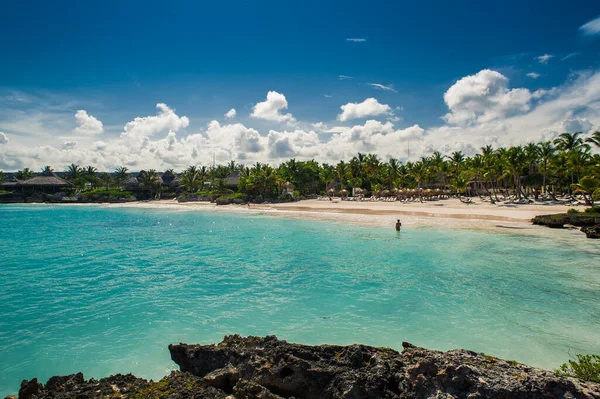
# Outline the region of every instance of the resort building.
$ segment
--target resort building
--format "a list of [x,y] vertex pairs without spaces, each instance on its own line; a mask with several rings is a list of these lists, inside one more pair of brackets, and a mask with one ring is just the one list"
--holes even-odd
[[10,190],[32,191],[53,194],[62,191],[72,185],[71,183],[59,177],[51,170],[47,169],[37,176],[26,180],[20,181],[15,179],[15,181],[0,184],[0,189]]

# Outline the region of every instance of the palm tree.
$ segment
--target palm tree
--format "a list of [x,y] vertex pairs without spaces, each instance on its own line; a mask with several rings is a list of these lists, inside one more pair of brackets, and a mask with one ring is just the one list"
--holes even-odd
[[117,167],[115,171],[115,176],[114,178],[116,185],[120,187],[127,179],[128,177],[128,168],[126,167]]
[[140,171],[142,183],[142,186],[148,189],[150,194],[150,199],[155,199],[155,197],[159,195],[159,191],[161,186],[161,182],[158,174],[156,170],[151,169],[142,174]]
[[589,147],[582,146],[568,153],[568,161],[567,163],[570,168],[571,174],[571,184],[575,183],[576,179],[577,181],[581,175],[583,170],[589,162],[591,155],[589,151]]
[[547,192],[547,186],[546,186],[548,171],[548,165],[555,153],[555,149],[550,141],[546,141],[539,144],[538,149],[538,157],[542,164],[543,180],[543,191],[545,195]]
[[33,177],[33,172],[28,168],[23,168],[25,169],[20,170],[15,174],[15,178],[18,180],[25,180],[29,179]]
[[585,140],[586,142],[591,143],[598,147],[600,147],[600,131],[595,131],[597,132],[592,133],[592,135]]
[[594,206],[594,202],[593,195],[594,191],[600,187],[600,181],[594,177],[589,176],[580,178],[579,183],[571,185],[574,189],[573,193],[576,194],[581,193],[585,200],[587,205]]
[[87,166],[84,170],[85,175],[89,177],[95,177],[97,172],[97,168],[92,166]]
[[265,165],[262,170],[259,176],[263,185],[263,196],[267,197],[266,196],[268,189],[275,184],[276,178],[275,170],[269,165]]
[[181,175],[180,184],[186,192],[193,193],[198,191],[201,185],[202,181],[200,170],[195,166],[189,166]]
[[585,146],[589,147],[584,141],[582,137],[582,132],[576,132],[574,133],[562,133],[554,140],[554,144],[559,150],[563,151],[570,152],[579,148]]
[[0,170],[0,183],[2,183],[6,181],[7,180],[7,176],[4,172]]
[[232,173],[238,170],[239,169],[239,165],[233,160],[232,160],[228,163],[227,168],[229,171],[229,173]]
[[[491,145],[487,145],[481,148],[481,154],[483,163],[481,172],[485,183],[485,187],[488,192],[490,198],[490,202],[494,203],[498,201],[496,184],[499,177],[502,173],[498,173],[498,158],[496,155],[495,151]],[[487,186],[489,183],[491,190],[487,190]],[[491,196],[493,192],[494,197]]]
[[100,177],[100,179],[99,179],[103,184],[105,189],[108,190],[109,188],[112,184],[113,180],[110,174],[108,173],[103,173]]
[[72,164],[68,166],[66,173],[67,179],[71,181],[75,181],[80,176],[83,171],[79,166],[73,163]]
[[521,146],[512,147],[507,150],[504,157],[505,174],[508,176],[512,176],[514,185],[519,199],[521,199],[522,196],[527,197],[522,191],[521,186],[521,175],[523,170],[527,165],[527,157]]
[[537,165],[539,150],[538,144],[536,143],[528,143],[524,148],[524,152],[525,152],[528,163],[528,170],[529,174],[535,173],[534,172],[536,164]]
[[427,177],[427,165],[421,161],[416,161],[412,166],[412,174],[414,178],[417,182],[417,187],[419,195],[419,199],[422,203],[422,184]]

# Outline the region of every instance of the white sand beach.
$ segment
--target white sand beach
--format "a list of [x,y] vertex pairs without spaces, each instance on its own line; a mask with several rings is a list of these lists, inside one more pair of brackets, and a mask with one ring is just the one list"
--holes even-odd
[[531,225],[530,220],[537,215],[563,213],[574,207],[560,204],[493,204],[474,199],[472,204],[465,204],[454,198],[436,201],[408,203],[397,202],[343,201],[336,198],[332,201],[312,200],[304,200],[290,203],[217,206],[207,202],[195,202],[179,203],[174,200],[164,200],[104,205],[111,207],[157,208],[185,211],[202,211],[235,212],[317,220],[331,220],[375,226],[393,226],[397,218],[402,220],[403,226],[411,228],[422,226],[440,226],[449,228],[490,229],[518,229],[523,232],[529,231],[546,234],[551,230],[544,227]]

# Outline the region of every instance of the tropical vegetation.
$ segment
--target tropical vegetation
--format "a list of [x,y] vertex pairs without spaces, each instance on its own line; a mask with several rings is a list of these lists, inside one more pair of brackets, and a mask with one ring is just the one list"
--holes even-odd
[[[135,175],[139,184],[136,190],[145,192],[148,198],[158,198],[166,192],[193,194],[229,195],[236,192],[248,199],[279,199],[291,186],[296,196],[319,194],[347,195],[357,188],[370,195],[392,195],[403,189],[410,190],[420,197],[425,190],[436,190],[455,195],[482,196],[493,202],[509,196],[518,200],[533,198],[555,199],[560,195],[579,195],[589,206],[600,200],[600,156],[593,148],[600,148],[600,132],[596,132],[586,138],[581,132],[560,134],[555,140],[510,147],[494,148],[490,145],[484,146],[475,155],[467,156],[459,150],[445,156],[437,151],[420,159],[403,162],[395,158],[384,160],[373,154],[358,154],[348,161],[343,160],[335,164],[320,163],[316,161],[291,159],[276,166],[262,163],[246,166],[232,161],[225,165],[207,166],[190,166],[177,175],[172,169],[161,173],[153,169],[133,174],[125,167],[120,167],[111,173],[101,173],[93,166],[82,167],[73,163],[59,175],[73,183],[74,189],[82,192],[101,188],[105,190],[125,188],[127,180]],[[33,176],[33,172],[26,168],[15,173],[14,178],[24,180]],[[179,180],[176,188],[165,183],[164,176]],[[229,176],[235,176],[237,187],[228,182]],[[0,181],[6,180],[7,174],[0,172]]]
[[586,355],[578,354],[575,360],[570,360],[566,363],[560,366],[555,372],[558,375],[562,376],[578,378],[582,380],[598,383],[600,383],[600,355]]

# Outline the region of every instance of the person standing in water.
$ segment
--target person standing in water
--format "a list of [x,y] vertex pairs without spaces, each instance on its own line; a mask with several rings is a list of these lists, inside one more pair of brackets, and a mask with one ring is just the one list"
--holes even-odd
[[401,223],[399,219],[398,219],[395,226],[396,230],[396,231],[400,231],[401,229]]

